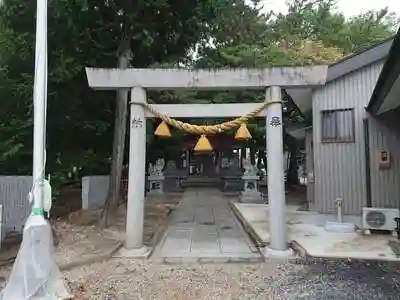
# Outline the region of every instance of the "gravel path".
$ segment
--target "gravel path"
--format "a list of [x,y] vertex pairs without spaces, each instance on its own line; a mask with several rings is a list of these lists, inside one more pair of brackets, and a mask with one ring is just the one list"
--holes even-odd
[[146,261],[131,261],[117,259],[72,270],[65,274],[77,299],[132,300],[139,299],[148,300],[152,299],[169,300],[203,300],[224,299],[228,300],[287,299],[336,299],[340,300],[351,299],[400,299],[400,269],[398,264],[385,263],[351,262],[307,260],[292,262],[270,261],[264,264],[184,265],[161,265]]

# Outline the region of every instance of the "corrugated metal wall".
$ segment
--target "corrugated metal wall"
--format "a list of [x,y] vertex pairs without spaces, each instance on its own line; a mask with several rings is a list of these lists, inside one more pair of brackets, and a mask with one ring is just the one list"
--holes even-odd
[[312,128],[306,130],[305,142],[306,156],[306,161],[307,183],[307,202],[311,204],[314,203],[315,199],[314,193],[315,189],[314,182],[314,167],[313,146],[313,133]]
[[[371,193],[372,207],[391,208],[400,208],[400,120],[400,111],[394,111],[383,115],[378,118],[372,117],[369,118],[369,147],[370,155]],[[390,168],[384,169],[379,169],[379,151],[382,150],[389,151],[391,162]]]
[[[365,107],[369,100],[383,65],[383,61],[379,61],[328,83],[324,86],[314,91],[313,98],[313,120],[314,160],[315,192],[315,203],[311,205],[311,208],[324,213],[336,212],[335,199],[340,198],[344,199],[344,214],[361,214],[361,207],[366,204],[365,173],[365,148],[363,132],[363,120],[366,116]],[[355,109],[355,143],[321,143],[321,111],[332,109],[348,109]]]
[[3,224],[5,233],[14,231],[18,232],[22,232],[25,223],[31,211],[31,206],[28,200],[28,194],[31,188],[32,182],[32,176],[0,176],[0,204],[3,205],[3,218],[4,216]]

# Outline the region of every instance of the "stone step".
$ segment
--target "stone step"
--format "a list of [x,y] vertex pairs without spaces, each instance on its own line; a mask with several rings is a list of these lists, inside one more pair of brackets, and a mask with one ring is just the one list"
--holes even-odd
[[188,178],[183,181],[186,182],[221,182],[221,178],[217,177],[213,177],[199,176],[189,176]]
[[221,183],[219,182],[213,182],[200,181],[196,182],[184,182],[182,183],[182,187],[186,188],[193,187],[215,187],[217,188],[221,186]]
[[220,187],[222,183],[221,179],[218,177],[213,177],[195,176],[197,177],[193,176],[188,178],[182,182],[182,187],[186,188],[191,187]]

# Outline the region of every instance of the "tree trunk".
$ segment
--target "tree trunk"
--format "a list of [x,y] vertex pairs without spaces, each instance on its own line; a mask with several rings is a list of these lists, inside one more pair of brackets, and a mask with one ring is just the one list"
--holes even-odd
[[266,172],[267,175],[267,162],[266,151],[264,150],[259,150],[259,156]]
[[254,165],[256,164],[256,161],[255,156],[256,152],[254,147],[251,147],[250,150],[250,156],[251,164]]
[[264,155],[264,152],[261,150],[258,151],[257,164],[257,168],[261,169],[262,161],[262,155]]
[[[117,91],[117,100],[115,113],[114,132],[111,169],[110,176],[110,181],[108,195],[104,206],[102,212],[99,224],[102,228],[108,227],[108,217],[110,212],[114,211],[118,204],[121,193],[121,182],[123,166],[124,155],[126,136],[127,117],[128,107],[128,94],[129,90],[121,89]],[[125,69],[129,67],[129,62],[131,54],[129,48],[125,47],[125,48],[118,57],[118,67],[121,69]]]
[[247,154],[247,150],[244,146],[242,149],[241,147],[240,156],[240,168],[243,169],[243,162],[246,158]]
[[220,151],[216,151],[215,154],[215,170],[216,174],[219,174],[220,172],[220,161],[221,155]]

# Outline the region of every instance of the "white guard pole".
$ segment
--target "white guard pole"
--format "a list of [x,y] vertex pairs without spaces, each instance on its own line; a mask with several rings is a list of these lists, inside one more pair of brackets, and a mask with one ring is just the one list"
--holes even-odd
[[43,217],[44,195],[45,150],[47,84],[47,0],[37,0],[36,33],[35,68],[33,100],[34,104],[34,120],[33,173],[33,187],[34,201],[31,215],[25,224],[22,242],[6,286],[0,293],[0,299],[5,300],[30,299],[72,299],[68,288],[65,284],[53,256],[53,241],[50,227]]
[[47,98],[47,0],[37,0],[36,34],[35,61],[34,90],[33,94],[34,108],[34,122],[33,145],[33,172],[34,198],[33,209],[39,209],[43,208],[44,194],[43,190],[45,170],[45,155],[46,133],[46,120]]

